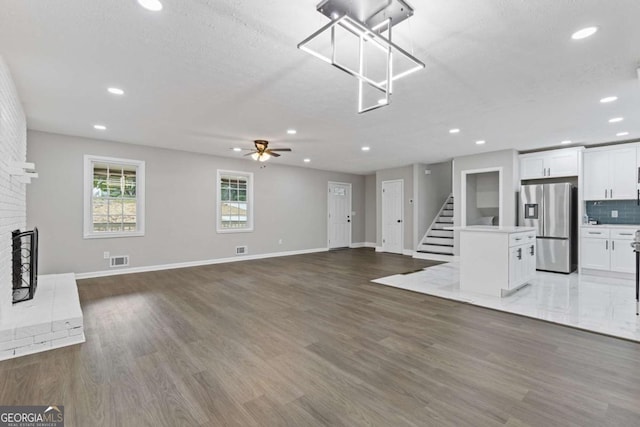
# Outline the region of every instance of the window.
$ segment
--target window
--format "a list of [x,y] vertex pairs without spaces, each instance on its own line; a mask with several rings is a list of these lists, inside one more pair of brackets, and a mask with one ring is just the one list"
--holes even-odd
[[92,238],[144,236],[144,177],[145,163],[141,161],[93,156],[86,155],[85,160],[84,185],[85,189],[84,218],[84,238]]
[[221,233],[232,232],[246,232],[253,231],[253,174],[251,173],[218,170],[217,177],[217,232]]

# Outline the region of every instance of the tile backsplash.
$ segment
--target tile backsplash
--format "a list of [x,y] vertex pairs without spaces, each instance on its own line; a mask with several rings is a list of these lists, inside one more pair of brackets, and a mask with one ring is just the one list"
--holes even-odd
[[[610,200],[608,201],[586,201],[586,212],[589,218],[590,219],[594,219],[603,224],[640,224],[640,206],[638,206],[636,200]],[[618,211],[618,218],[612,218],[612,211]]]

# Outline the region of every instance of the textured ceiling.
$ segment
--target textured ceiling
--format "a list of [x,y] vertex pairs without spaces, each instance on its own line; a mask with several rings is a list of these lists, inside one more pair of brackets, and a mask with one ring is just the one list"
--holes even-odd
[[[630,131],[629,139],[640,136],[640,85],[635,72],[640,60],[640,3],[636,0],[483,0],[414,0],[415,17],[395,28],[394,39],[426,63],[427,69],[397,82],[392,105],[363,115],[356,114],[356,80],[297,49],[297,44],[328,21],[314,9],[317,0],[164,0],[164,10],[159,13],[146,12],[133,0],[111,1],[64,0],[0,0],[0,51],[13,73],[32,129],[234,157],[231,146],[251,147],[253,138],[274,140],[273,146],[291,147],[294,151],[273,161],[284,164],[360,173],[417,162],[435,162],[462,155],[512,148],[523,150],[554,146],[567,139],[587,144],[614,141],[618,131]],[[572,42],[571,32],[591,24],[601,28],[594,38]],[[122,87],[127,95],[118,98],[105,92],[108,86]],[[621,97],[616,103],[600,104],[599,99],[612,94]],[[609,117],[625,116],[623,123],[608,124]],[[92,129],[95,122],[109,126],[104,133]],[[447,133],[453,127],[463,130],[458,136]],[[288,127],[299,130],[296,136],[286,135]],[[473,144],[478,138],[488,141],[483,147]],[[372,148],[367,154],[359,149],[365,144]],[[313,160],[307,165],[301,162],[306,156]]]

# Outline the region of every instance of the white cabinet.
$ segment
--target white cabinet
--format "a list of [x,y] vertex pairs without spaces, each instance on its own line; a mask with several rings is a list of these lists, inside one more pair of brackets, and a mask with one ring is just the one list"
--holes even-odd
[[610,237],[611,246],[610,259],[611,271],[614,271],[626,273],[635,273],[635,254],[631,245],[636,229],[611,229],[611,239]]
[[522,244],[518,246],[511,247],[509,250],[509,290],[514,289],[529,281],[534,277],[536,269],[536,260],[535,251],[536,249],[535,240],[527,244]]
[[500,297],[504,294],[514,291],[527,283],[535,276],[536,266],[536,232],[534,228],[526,227],[506,227],[471,226],[460,228],[460,289],[464,291],[496,296]]
[[552,178],[556,177],[577,176],[579,169],[579,156],[582,148],[571,148],[567,149],[555,150],[529,154],[520,155],[520,178],[524,180],[529,179]]
[[582,237],[581,254],[582,268],[610,271],[609,243],[609,239],[590,238]]
[[584,169],[583,173],[584,189],[584,200],[626,200],[638,198],[637,187],[637,159],[636,144],[625,144],[614,148],[599,148],[586,150],[584,154]]
[[581,267],[587,269],[625,273],[635,273],[635,255],[630,245],[633,239],[636,229],[629,228],[583,227],[581,233]]

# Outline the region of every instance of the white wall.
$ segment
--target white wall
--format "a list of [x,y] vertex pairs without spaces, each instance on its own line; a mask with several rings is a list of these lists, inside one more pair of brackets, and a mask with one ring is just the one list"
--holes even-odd
[[[353,243],[365,242],[365,176],[336,173],[300,167],[282,166],[270,161],[262,170],[259,163],[244,159],[225,158],[157,148],[30,131],[29,136],[29,158],[36,162],[40,178],[29,187],[27,200],[28,224],[38,226],[40,231],[40,265],[42,273],[89,272],[109,270],[108,261],[103,259],[103,251],[109,251],[111,255],[131,255],[131,268],[234,257],[235,246],[248,245],[249,255],[327,248],[327,181],[352,183],[353,211],[357,212],[353,220]],[[83,157],[86,153],[146,161],[146,235],[142,237],[99,239],[83,239]],[[216,169],[254,172],[255,231],[250,233],[216,234]]]
[[[516,216],[517,208],[517,192],[519,188],[519,164],[517,151],[513,150],[503,150],[481,154],[459,157],[455,158],[453,162],[453,190],[455,207],[454,212],[454,226],[461,226],[461,204],[462,172],[472,170],[502,167],[503,179],[503,196],[501,202],[503,209],[502,225],[507,226],[517,225],[517,220]],[[456,255],[459,255],[459,232],[454,233]]]
[[26,221],[26,199],[25,184],[19,183],[9,175],[8,169],[11,162],[26,162],[26,119],[7,65],[0,56],[0,322],[8,319],[12,303],[11,239],[11,232],[16,229],[24,229]]

